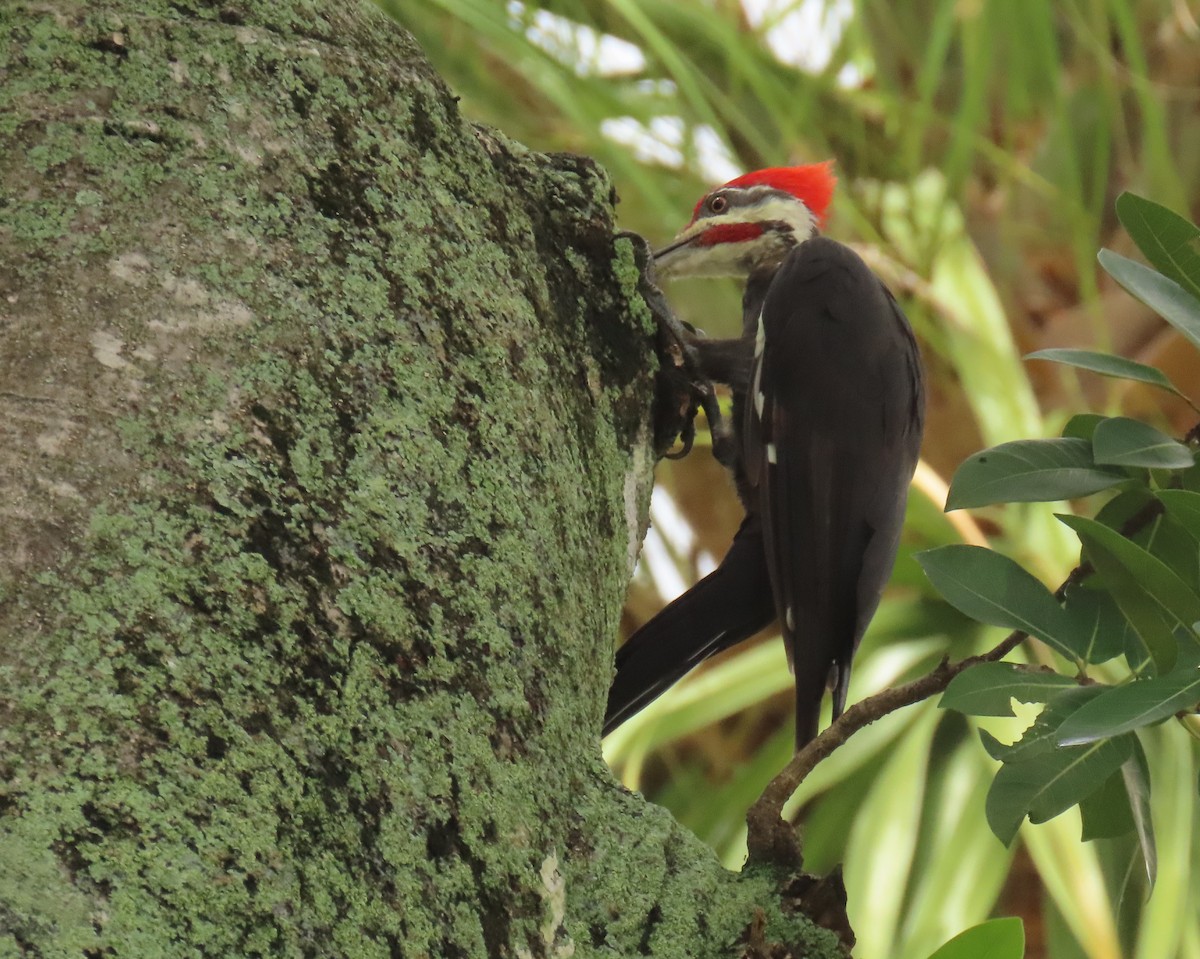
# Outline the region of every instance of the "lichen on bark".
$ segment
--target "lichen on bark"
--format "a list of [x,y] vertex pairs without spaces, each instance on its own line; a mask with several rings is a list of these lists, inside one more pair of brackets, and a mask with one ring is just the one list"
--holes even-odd
[[645,520],[651,465],[652,330],[627,244],[612,239],[610,183],[587,159],[539,155],[468,122],[404,34],[370,7],[327,3],[165,3],[9,4],[0,14],[0,369],[6,435],[0,477],[9,515],[0,542],[0,956],[512,956],[725,954],[762,904],[780,935],[828,941],[778,914],[768,878],[734,877],[667,815],[620,789],[600,762],[597,735],[625,579]]

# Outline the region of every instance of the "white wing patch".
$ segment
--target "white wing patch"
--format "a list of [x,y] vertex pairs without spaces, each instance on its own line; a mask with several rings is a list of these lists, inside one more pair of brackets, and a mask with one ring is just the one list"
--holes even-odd
[[763,313],[760,309],[757,326],[754,357],[757,361],[762,355],[765,347],[765,329],[763,319]]
[[777,462],[777,448],[774,442],[770,442],[766,444],[766,450],[768,462],[774,466]]
[[762,363],[760,358],[756,358],[754,366],[754,373],[752,387],[756,412],[760,421],[762,420],[765,403],[765,395],[761,387],[762,371]]

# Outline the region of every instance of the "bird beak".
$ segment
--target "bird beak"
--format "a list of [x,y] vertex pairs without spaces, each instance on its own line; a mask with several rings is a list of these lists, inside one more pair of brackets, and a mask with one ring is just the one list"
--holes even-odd
[[657,274],[661,277],[667,277],[680,272],[680,268],[690,259],[690,255],[694,248],[692,244],[695,239],[702,234],[705,228],[705,223],[690,225],[682,231],[666,246],[654,252],[653,256]]
[[655,251],[653,255],[656,271],[659,276],[669,276],[674,268],[678,266],[681,260],[686,258],[690,239],[674,241],[662,249]]

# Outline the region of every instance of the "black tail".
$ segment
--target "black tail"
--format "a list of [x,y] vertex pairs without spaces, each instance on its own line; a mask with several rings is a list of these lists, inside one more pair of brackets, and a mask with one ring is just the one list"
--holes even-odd
[[776,616],[759,521],[756,516],[745,518],[720,566],[651,619],[618,650],[616,657],[616,676],[610,690],[603,731],[605,736],[655,699],[704,659],[747,639],[771,623]]
[[[798,668],[795,677],[795,750],[798,751],[816,737],[819,729],[820,713],[824,695],[828,687],[826,677],[815,674],[803,675]],[[835,696],[834,704],[835,712],[832,718],[836,719],[841,711]]]

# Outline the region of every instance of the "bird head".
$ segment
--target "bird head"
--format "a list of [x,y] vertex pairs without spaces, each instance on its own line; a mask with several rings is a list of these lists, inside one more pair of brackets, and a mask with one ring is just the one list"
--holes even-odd
[[654,253],[657,270],[660,276],[746,276],[778,265],[790,249],[815,235],[824,221],[836,181],[830,161],[802,166],[770,168],[745,174],[709,192],[697,203],[690,223],[664,248]]

